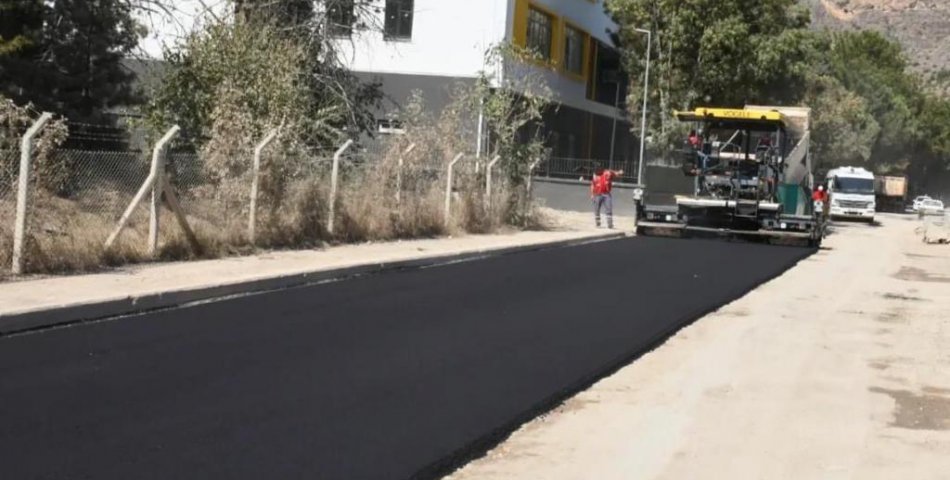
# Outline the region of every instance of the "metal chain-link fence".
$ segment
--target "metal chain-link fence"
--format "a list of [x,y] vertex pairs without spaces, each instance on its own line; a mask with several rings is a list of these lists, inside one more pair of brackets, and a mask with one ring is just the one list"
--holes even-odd
[[[505,212],[525,198],[508,180],[509,171],[502,161],[493,171],[491,198],[485,197],[488,159],[465,155],[453,169],[451,188],[447,194],[447,164],[457,154],[439,143],[411,146],[407,137],[389,136],[352,145],[339,156],[335,197],[330,195],[335,149],[315,149],[282,144],[279,138],[263,150],[256,178],[253,151],[208,152],[196,149],[191,141],[172,142],[162,154],[157,176],[152,177],[153,159],[152,145],[136,149],[105,133],[71,142],[34,161],[30,179],[23,254],[26,272],[86,271],[108,266],[157,259],[177,259],[247,253],[256,248],[303,248],[329,243],[429,236],[458,231],[485,232],[501,226]],[[15,151],[0,151],[0,259],[5,273],[11,263],[20,155]],[[160,192],[167,181],[174,198],[164,195],[159,202],[159,230],[154,252],[150,247],[151,178],[162,179],[156,186]],[[179,213],[197,241],[191,242],[175,213]],[[256,203],[251,201],[255,177],[257,185]],[[254,230],[250,229],[252,203],[255,211]],[[334,228],[330,230],[330,209],[334,212]]]
[[52,153],[49,161],[56,168],[45,171],[56,171],[58,179],[53,183],[36,171],[31,181],[25,248],[27,271],[48,271],[89,269],[111,261],[136,260],[144,255],[144,242],[148,229],[148,212],[142,209],[132,216],[127,232],[111,252],[112,258],[106,258],[103,246],[111,231],[148,174],[149,166],[147,155],[137,151],[98,151],[67,149],[60,149]]
[[[20,154],[18,150],[0,150],[0,272],[9,271],[13,245],[13,233],[15,219],[17,183]],[[1,279],[5,274],[0,273]]]
[[18,174],[20,158],[20,154],[19,150],[0,150],[0,200],[5,201],[11,196],[15,197],[16,185]]

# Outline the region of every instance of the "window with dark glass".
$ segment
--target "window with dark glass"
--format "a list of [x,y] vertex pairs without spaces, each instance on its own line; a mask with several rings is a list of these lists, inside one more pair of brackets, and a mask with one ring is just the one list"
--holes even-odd
[[386,0],[385,7],[385,17],[384,34],[387,39],[411,39],[413,26],[413,14],[414,0]]
[[327,14],[328,26],[330,34],[336,36],[348,36],[352,35],[355,20],[355,9],[354,0],[335,0],[327,6]]
[[566,71],[579,76],[584,74],[583,67],[585,35],[581,30],[568,26],[565,28],[564,61],[564,67]]
[[551,56],[553,36],[553,20],[551,16],[541,11],[530,7],[529,12],[527,30],[527,48],[535,51],[540,54],[543,59],[547,60],[551,60]]

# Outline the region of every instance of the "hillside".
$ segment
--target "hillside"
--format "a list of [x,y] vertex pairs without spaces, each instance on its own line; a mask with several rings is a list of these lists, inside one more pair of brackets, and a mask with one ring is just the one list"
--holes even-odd
[[856,28],[877,30],[902,43],[907,51],[914,69],[929,76],[942,71],[950,71],[950,0],[805,0],[812,7],[814,20],[817,26],[837,29]]

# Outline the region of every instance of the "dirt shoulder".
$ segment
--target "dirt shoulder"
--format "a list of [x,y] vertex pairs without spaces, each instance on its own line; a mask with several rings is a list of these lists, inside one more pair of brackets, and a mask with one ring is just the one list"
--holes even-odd
[[794,479],[809,478],[916,479],[945,478],[950,464],[950,245],[924,245],[916,217],[883,216],[881,226],[845,225],[826,241],[826,248],[780,277],[681,331],[664,345],[524,427],[488,455],[450,476],[451,480],[536,478],[555,479],[621,479],[744,478]]

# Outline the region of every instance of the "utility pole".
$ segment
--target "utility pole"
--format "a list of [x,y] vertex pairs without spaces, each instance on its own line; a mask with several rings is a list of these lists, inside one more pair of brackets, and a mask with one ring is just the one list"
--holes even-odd
[[637,183],[643,186],[643,174],[645,155],[646,121],[647,115],[648,90],[652,41],[652,33],[650,30],[637,28],[637,32],[647,34],[648,42],[646,54],[646,66],[644,76],[644,86],[642,110],[641,130],[640,141],[640,151],[638,165],[638,170]]

